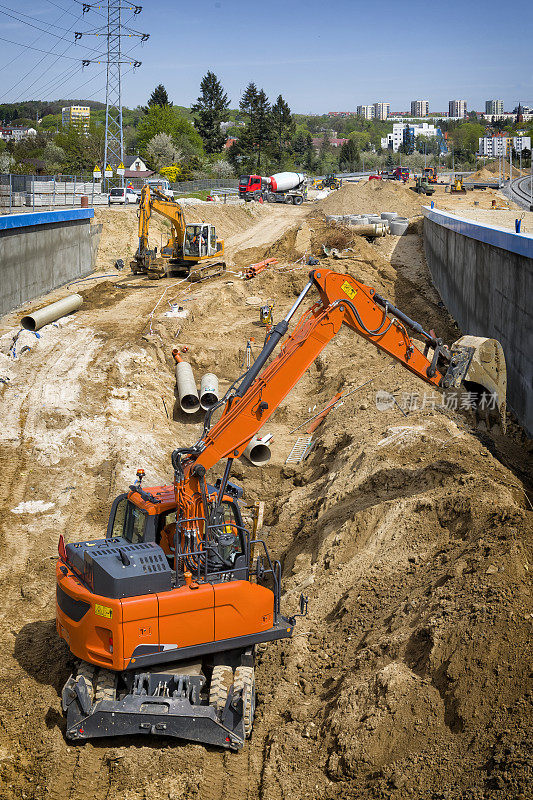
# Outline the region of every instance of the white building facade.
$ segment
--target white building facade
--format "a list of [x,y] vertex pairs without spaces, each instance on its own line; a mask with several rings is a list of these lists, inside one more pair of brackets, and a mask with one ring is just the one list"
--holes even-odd
[[381,140],[381,147],[384,149],[390,149],[397,153],[402,144],[408,140],[414,142],[418,136],[424,136],[433,138],[437,136],[437,130],[434,125],[428,123],[412,124],[397,123],[393,124],[393,131]]
[[518,153],[524,150],[531,150],[531,136],[525,136],[510,137],[502,136],[494,136],[492,137],[483,137],[479,138],[479,155],[484,156],[493,157],[506,156],[509,151],[510,146]]

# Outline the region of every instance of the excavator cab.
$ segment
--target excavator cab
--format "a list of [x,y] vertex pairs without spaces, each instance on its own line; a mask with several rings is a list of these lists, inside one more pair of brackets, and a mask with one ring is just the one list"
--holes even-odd
[[184,257],[195,260],[206,258],[213,256],[220,252],[216,233],[215,226],[208,224],[203,223],[199,224],[190,224],[186,226],[183,249]]

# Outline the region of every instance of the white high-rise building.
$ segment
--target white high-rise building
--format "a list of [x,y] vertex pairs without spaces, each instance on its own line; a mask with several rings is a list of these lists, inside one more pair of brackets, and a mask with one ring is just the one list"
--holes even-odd
[[363,116],[366,119],[373,119],[373,105],[358,105],[357,108],[357,115]]
[[419,118],[427,116],[429,112],[429,100],[412,100],[411,103],[411,116]]
[[390,109],[390,103],[377,102],[373,104],[373,115],[375,119],[380,120],[386,120],[388,116]]
[[525,149],[531,150],[531,137],[527,136],[508,137],[504,135],[491,136],[479,138],[479,154],[484,156],[493,157],[497,157],[501,155],[506,156],[511,147],[518,153]]
[[449,117],[456,117],[458,118],[465,117],[467,113],[467,105],[466,101],[462,100],[449,100]]
[[485,101],[485,113],[493,115],[502,115],[504,112],[504,105],[503,100],[494,99]]
[[394,123],[392,132],[381,139],[381,147],[384,149],[391,149],[397,153],[402,143],[408,143],[414,146],[417,136],[423,136],[433,138],[437,136],[437,130],[434,125],[425,122],[418,124]]

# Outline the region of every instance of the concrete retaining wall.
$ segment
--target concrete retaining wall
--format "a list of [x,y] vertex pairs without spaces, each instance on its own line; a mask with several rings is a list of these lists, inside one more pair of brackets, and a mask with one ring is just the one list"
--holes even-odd
[[533,431],[533,318],[531,305],[533,296],[533,235],[517,234],[509,230],[472,221],[426,207],[424,211],[424,239],[427,262],[435,285],[448,309],[464,333],[498,339],[504,348],[508,373],[508,403],[530,435]]
[[77,209],[77,210],[13,214],[0,217],[0,316],[30,300],[79,277],[84,277],[92,271],[101,226],[91,226],[90,221],[94,214],[94,209]]

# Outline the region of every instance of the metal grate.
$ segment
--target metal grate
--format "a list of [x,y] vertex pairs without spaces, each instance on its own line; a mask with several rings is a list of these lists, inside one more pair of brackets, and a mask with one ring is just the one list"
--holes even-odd
[[312,435],[307,435],[298,437],[285,463],[287,464],[292,463],[300,463],[308,452],[312,439]]

